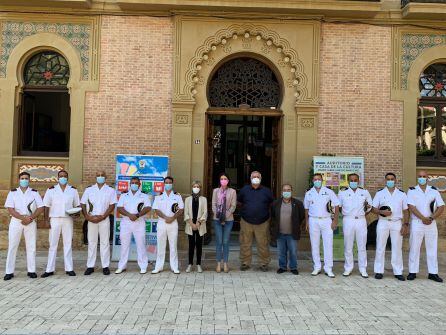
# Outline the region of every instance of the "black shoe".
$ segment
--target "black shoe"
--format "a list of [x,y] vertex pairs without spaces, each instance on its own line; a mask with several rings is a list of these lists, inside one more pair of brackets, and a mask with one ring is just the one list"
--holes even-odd
[[281,268],[280,267],[277,271],[278,274],[282,274],[283,273],[287,271]]
[[259,268],[259,270],[263,272],[267,272],[268,270],[268,266],[266,265],[261,265]]
[[383,279],[383,274],[380,273],[376,273],[375,275],[375,279]]
[[298,275],[299,273],[300,272],[296,269],[292,270],[291,269],[291,273],[295,275]]
[[416,279],[416,273],[409,273],[407,277],[407,280],[411,281],[415,279]]
[[108,267],[104,268],[103,269],[102,271],[104,275],[110,275],[110,271]]
[[69,276],[76,276],[76,273],[73,271],[66,271],[66,274]]
[[37,274],[34,272],[28,272],[27,275],[28,277],[33,279],[37,278]]
[[10,280],[14,277],[14,274],[5,274],[4,279],[5,281]]
[[436,282],[440,282],[439,283],[443,282],[443,279],[441,277],[440,278],[438,274],[429,274],[428,277],[428,279],[432,280]]
[[54,272],[44,272],[41,276],[41,278],[45,278],[51,276],[55,275],[54,274]]
[[250,267],[250,266],[246,264],[242,264],[240,268],[241,271],[246,271],[251,268]]
[[90,275],[94,272],[94,268],[87,268],[85,272],[84,271],[84,275]]
[[405,279],[403,275],[394,275],[394,277],[400,281],[405,281]]

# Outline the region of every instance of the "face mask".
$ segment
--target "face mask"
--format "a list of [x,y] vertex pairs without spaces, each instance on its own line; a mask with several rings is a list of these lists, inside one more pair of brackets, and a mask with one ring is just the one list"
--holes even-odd
[[393,188],[395,185],[395,181],[393,180],[387,180],[386,182],[386,186],[389,188]]
[[282,194],[283,198],[287,199],[291,198],[292,193],[288,191],[283,191]]
[[105,179],[107,179],[103,176],[99,176],[95,178],[97,179],[96,180],[98,184],[103,184],[105,183]]
[[192,188],[192,190],[194,194],[198,194],[200,192],[200,188],[196,187]]
[[29,180],[27,179],[20,179],[19,181],[20,187],[21,187],[25,188],[29,186]]
[[357,189],[358,185],[358,182],[349,182],[349,185],[351,189]]
[[68,178],[64,177],[61,177],[58,179],[60,184],[62,185],[66,185],[68,181]]
[[166,191],[171,191],[173,187],[173,184],[166,184],[165,183],[164,188]]
[[259,185],[261,182],[260,178],[254,177],[256,178],[252,178],[251,181],[251,183],[255,185]]
[[220,179],[220,185],[223,186],[227,186],[229,182],[229,180],[225,179]]
[[139,185],[137,184],[131,184],[130,187],[131,191],[135,192],[138,191],[139,187]]
[[320,180],[314,180],[313,183],[316,188],[321,188],[322,184],[322,181]]
[[418,179],[418,183],[421,185],[425,185],[427,182],[427,178],[423,177],[419,177]]

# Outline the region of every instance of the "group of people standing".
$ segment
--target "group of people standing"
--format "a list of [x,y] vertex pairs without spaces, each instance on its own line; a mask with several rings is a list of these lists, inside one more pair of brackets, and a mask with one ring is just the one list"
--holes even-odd
[[[316,173],[313,177],[313,187],[307,191],[303,202],[293,197],[292,184],[283,184],[280,198],[274,199],[270,189],[262,185],[260,172],[254,170],[250,177],[250,184],[243,187],[238,194],[230,185],[230,177],[223,172],[219,177],[219,185],[212,193],[212,221],[216,245],[216,272],[229,272],[229,243],[237,204],[241,206],[240,235],[240,270],[245,271],[252,267],[252,244],[255,237],[260,270],[267,272],[271,258],[269,247],[271,238],[277,241],[279,260],[278,274],[289,271],[295,275],[299,274],[297,260],[297,244],[304,224],[310,236],[313,262],[312,276],[321,273],[320,241],[322,236],[324,256],[324,273],[333,279],[333,230],[337,229],[339,213],[343,215],[344,249],[345,255],[344,276],[349,276],[354,268],[353,247],[356,239],[359,271],[362,277],[367,278],[367,215],[372,212],[378,215],[376,250],[374,269],[376,279],[383,279],[385,251],[389,234],[392,242],[392,266],[395,277],[403,281],[402,239],[410,232],[409,274],[406,279],[413,280],[418,272],[421,242],[425,239],[429,279],[442,282],[438,275],[436,219],[443,213],[444,203],[440,193],[433,187],[427,185],[427,173],[423,171],[418,172],[418,186],[410,188],[407,194],[395,186],[396,176],[392,173],[385,174],[386,186],[375,194],[373,201],[368,191],[360,187],[359,175],[353,173],[348,176],[349,187],[341,190],[338,195],[323,185],[323,175]],[[191,193],[185,200],[173,188],[174,179],[169,176],[164,179],[164,191],[152,201],[149,196],[141,191],[141,183],[138,177],[131,178],[128,191],[121,194],[118,201],[115,190],[106,183],[106,173],[100,170],[96,176],[96,183],[86,188],[81,199],[76,188],[68,184],[68,173],[63,170],[58,172],[58,184],[49,188],[42,199],[37,191],[29,187],[30,176],[26,171],[19,174],[19,186],[9,192],[5,205],[11,217],[5,280],[13,279],[17,251],[22,233],[25,237],[29,278],[37,278],[35,262],[36,250],[37,217],[43,213],[45,224],[49,226],[49,242],[48,265],[41,277],[48,277],[54,274],[58,242],[61,234],[63,239],[65,272],[70,276],[75,276],[72,257],[73,217],[81,210],[88,223],[88,258],[84,275],[91,275],[94,271],[97,255],[98,237],[100,241],[100,255],[103,275],[110,275],[110,224],[109,216],[116,208],[121,217],[120,226],[120,259],[115,274],[126,271],[132,235],[136,243],[137,259],[141,274],[146,274],[148,265],[145,238],[145,216],[154,209],[158,217],[157,232],[157,258],[152,274],[156,274],[164,270],[166,247],[169,242],[170,266],[172,273],[179,274],[177,246],[178,232],[178,219],[183,216],[189,243],[189,254],[186,272],[193,271],[195,257],[197,273],[203,271],[201,264],[203,239],[208,217],[208,199],[202,195],[202,184],[198,181],[193,181]]]

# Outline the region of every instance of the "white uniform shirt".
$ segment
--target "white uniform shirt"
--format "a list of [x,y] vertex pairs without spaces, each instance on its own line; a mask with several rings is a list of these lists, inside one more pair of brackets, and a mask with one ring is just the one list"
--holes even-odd
[[[172,191],[169,196],[168,196],[166,192],[164,192],[160,195],[156,196],[153,204],[153,209],[161,211],[163,214],[170,217],[174,215],[172,211],[172,205],[176,203],[177,205],[178,203],[178,209],[184,209],[184,204],[181,195]],[[165,222],[164,219],[160,218],[159,219],[160,222]],[[176,220],[172,222],[176,222],[178,220]]]
[[[139,189],[134,195],[132,191],[129,191],[121,194],[118,202],[117,207],[123,207],[127,212],[131,214],[135,214],[135,215],[139,213],[138,208],[139,204],[143,203],[143,208],[152,206],[151,205],[150,197],[146,194],[141,192]],[[122,220],[129,221],[131,220],[128,217],[124,216]],[[138,220],[143,220],[143,218],[139,218]]]
[[340,203],[340,207],[342,207],[342,216],[348,216],[361,217],[365,216],[364,207],[366,201],[370,207],[372,204],[372,199],[370,193],[366,190],[361,188],[357,188],[354,192],[350,187],[345,190],[340,191],[338,195]]
[[408,209],[407,201],[407,197],[406,193],[396,187],[391,195],[387,187],[385,187],[377,192],[373,200],[373,207],[378,209],[382,206],[389,206],[392,211],[392,215],[388,217],[379,216],[380,219],[382,219],[394,221],[403,219],[403,211]]
[[88,211],[88,201],[93,205],[93,209],[90,214],[93,215],[102,215],[108,210],[109,206],[117,203],[117,198],[115,190],[111,187],[105,184],[99,189],[98,184],[95,184],[85,189],[85,191],[82,196],[80,203],[86,205]]
[[[430,205],[432,201],[436,201],[436,207],[444,206],[445,204],[439,192],[435,189],[428,185],[425,192],[417,185],[416,187],[409,189],[407,203],[416,207],[417,209],[423,216],[428,217],[434,214],[431,212]],[[414,221],[418,221],[421,222],[421,220],[412,213],[410,218]]]
[[44,206],[49,208],[49,218],[70,217],[65,211],[79,206],[80,202],[79,195],[77,189],[70,185],[66,185],[65,190],[63,190],[58,183],[57,185],[50,187],[46,192],[43,200]]
[[40,208],[44,206],[42,199],[40,195],[37,190],[32,189],[28,187],[24,193],[20,188],[13,189],[9,192],[5,204],[5,208],[12,208],[16,210],[19,214],[24,215],[31,215],[28,208]]
[[304,200],[304,208],[309,210],[309,217],[315,217],[330,218],[332,214],[327,211],[327,203],[331,200],[332,207],[339,206],[339,202],[338,198],[334,192],[330,189],[324,186],[323,185],[318,193],[314,186],[306,192]]

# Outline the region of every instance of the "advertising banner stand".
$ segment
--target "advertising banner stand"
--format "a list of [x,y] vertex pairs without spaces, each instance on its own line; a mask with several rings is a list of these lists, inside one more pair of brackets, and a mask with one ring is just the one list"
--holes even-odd
[[[337,195],[342,187],[348,187],[348,182],[347,178],[350,173],[357,173],[360,177],[360,187],[364,186],[364,157],[349,157],[327,156],[313,156],[313,165],[314,173],[320,173],[323,177],[323,185],[333,190]],[[338,228],[334,231],[333,242],[333,260],[344,260],[344,247],[342,223],[342,216],[340,216]],[[355,245],[354,253],[356,254],[356,247]]]
[[[119,198],[122,193],[129,191],[130,181],[132,177],[138,177],[141,182],[141,190],[150,196],[153,203],[154,196],[163,192],[164,188],[164,177],[166,177],[168,172],[168,156],[126,155],[120,154],[116,156],[116,182],[115,187]],[[158,219],[152,210],[145,218],[146,222],[146,248],[149,260],[152,261],[156,260],[156,248],[157,242],[156,235],[157,223]],[[115,261],[119,260],[121,243],[119,238],[121,217],[115,208],[114,230],[113,239],[112,260]],[[133,236],[132,237],[129,255],[129,261],[137,261],[136,245]]]

